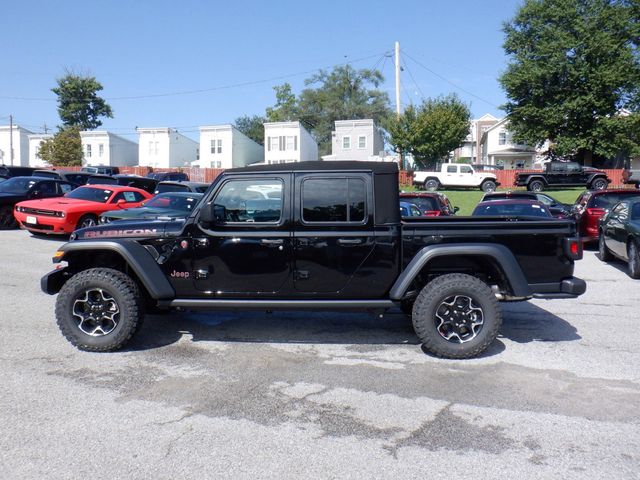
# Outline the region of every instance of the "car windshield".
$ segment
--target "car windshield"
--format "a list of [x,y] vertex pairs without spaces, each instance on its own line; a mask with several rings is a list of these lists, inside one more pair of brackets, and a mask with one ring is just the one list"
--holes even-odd
[[157,196],[145,203],[145,207],[159,208],[163,208],[182,211],[186,212],[190,212],[199,201],[203,195],[174,195],[170,194],[161,194]]
[[640,191],[634,191],[627,193],[612,193],[600,195],[595,195],[593,198],[593,203],[590,208],[602,208],[607,209],[619,202],[632,196],[640,196]]
[[9,179],[5,181],[0,184],[0,192],[5,193],[23,193],[27,192],[30,188],[38,182],[39,180],[28,177],[15,177]]
[[542,206],[534,204],[497,204],[492,203],[484,205],[478,205],[471,215],[478,216],[525,216],[550,217],[549,213]]
[[425,211],[434,211],[439,210],[439,208],[437,200],[431,197],[402,197],[411,201],[411,203],[417,205],[420,210],[424,212]]
[[66,198],[71,198],[95,202],[102,203],[106,203],[111,196],[114,190],[103,189],[99,188],[84,187],[80,187],[65,195]]

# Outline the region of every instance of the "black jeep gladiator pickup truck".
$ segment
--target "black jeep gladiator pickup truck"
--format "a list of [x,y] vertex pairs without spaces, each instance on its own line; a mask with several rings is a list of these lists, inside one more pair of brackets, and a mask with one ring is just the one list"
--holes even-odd
[[537,192],[550,188],[558,188],[582,186],[592,190],[601,190],[606,188],[611,181],[604,171],[588,167],[584,167],[576,162],[551,161],[546,163],[543,172],[521,173],[516,176],[514,183],[515,186],[526,186],[528,190]]
[[58,324],[65,337],[78,348],[91,351],[108,351],[120,348],[138,331],[147,309],[309,309],[383,311],[396,306],[411,314],[416,334],[429,352],[445,358],[468,358],[483,352],[496,338],[502,319],[498,301],[575,297],[585,292],[586,282],[573,276],[574,261],[582,257],[582,248],[573,221],[519,218],[465,217],[400,218],[397,166],[393,163],[349,162],[305,162],[274,165],[264,165],[228,170],[218,177],[186,221],[124,221],[78,230],[53,256],[59,267],[42,278],[41,287],[46,294],[58,294],[55,310]]

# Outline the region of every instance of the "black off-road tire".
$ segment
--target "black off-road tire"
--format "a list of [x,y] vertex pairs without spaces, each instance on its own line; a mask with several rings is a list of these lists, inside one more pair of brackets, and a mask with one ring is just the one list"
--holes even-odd
[[591,184],[591,189],[594,190],[602,190],[607,188],[608,184],[608,183],[605,179],[601,178],[596,178]]
[[0,207],[0,230],[4,230],[13,229],[17,228],[18,224],[13,214],[13,210],[11,206]]
[[78,222],[76,226],[76,230],[89,227],[98,225],[98,221],[99,221],[97,216],[92,214],[86,214],[81,217]]
[[[117,270],[106,268],[96,268],[83,271],[73,276],[64,284],[57,297],[55,310],[58,325],[62,333],[69,342],[81,350],[97,352],[113,351],[122,348],[140,328],[144,317],[143,300],[138,286],[135,281],[125,274]],[[74,314],[74,308],[78,309],[75,301],[82,303],[88,292],[105,291],[103,297],[110,297],[109,302],[114,301],[119,313],[112,317],[114,326],[108,333],[93,335],[89,334],[81,328],[80,318]]]
[[613,256],[609,250],[606,246],[604,239],[604,232],[600,231],[599,233],[598,246],[599,257],[601,261],[606,262],[613,260]]
[[544,182],[541,180],[533,180],[528,184],[527,188],[529,191],[536,192],[540,192],[544,190]]
[[487,180],[483,181],[480,187],[481,190],[486,193],[494,192],[495,191],[497,186],[495,182],[491,180]]
[[[490,288],[481,280],[466,274],[448,274],[436,278],[427,284],[418,295],[414,305],[412,319],[415,332],[423,344],[423,348],[434,355],[444,358],[459,359],[475,357],[487,349],[496,338],[502,323],[502,312],[497,300]],[[483,320],[482,326],[472,338],[462,343],[446,339],[438,330],[439,318],[435,315],[444,304],[445,300],[457,297],[470,298],[475,306],[481,309]]]
[[437,191],[441,186],[439,180],[432,178],[427,178],[424,183],[423,186],[424,190],[431,191]]
[[640,247],[635,239],[630,239],[627,247],[628,257],[628,272],[630,277],[636,279],[640,279]]

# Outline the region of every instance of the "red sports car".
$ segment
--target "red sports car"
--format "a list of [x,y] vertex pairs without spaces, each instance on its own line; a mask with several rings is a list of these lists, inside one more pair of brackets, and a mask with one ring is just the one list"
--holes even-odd
[[77,229],[88,227],[97,224],[100,214],[109,211],[137,207],[144,201],[153,197],[150,193],[137,188],[112,185],[88,185],[77,188],[63,197],[46,199],[24,201],[17,204],[14,211],[14,215],[18,222],[30,232],[52,234],[69,234]]

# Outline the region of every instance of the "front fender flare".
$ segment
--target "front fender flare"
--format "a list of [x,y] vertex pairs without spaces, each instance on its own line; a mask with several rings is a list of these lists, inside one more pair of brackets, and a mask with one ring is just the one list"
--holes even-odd
[[445,256],[476,256],[489,257],[495,261],[504,273],[515,297],[532,297],[532,291],[523,273],[512,252],[505,245],[495,244],[479,244],[451,244],[427,246],[418,252],[396,281],[390,291],[390,299],[395,300],[401,300],[415,278],[419,273],[431,260]]

